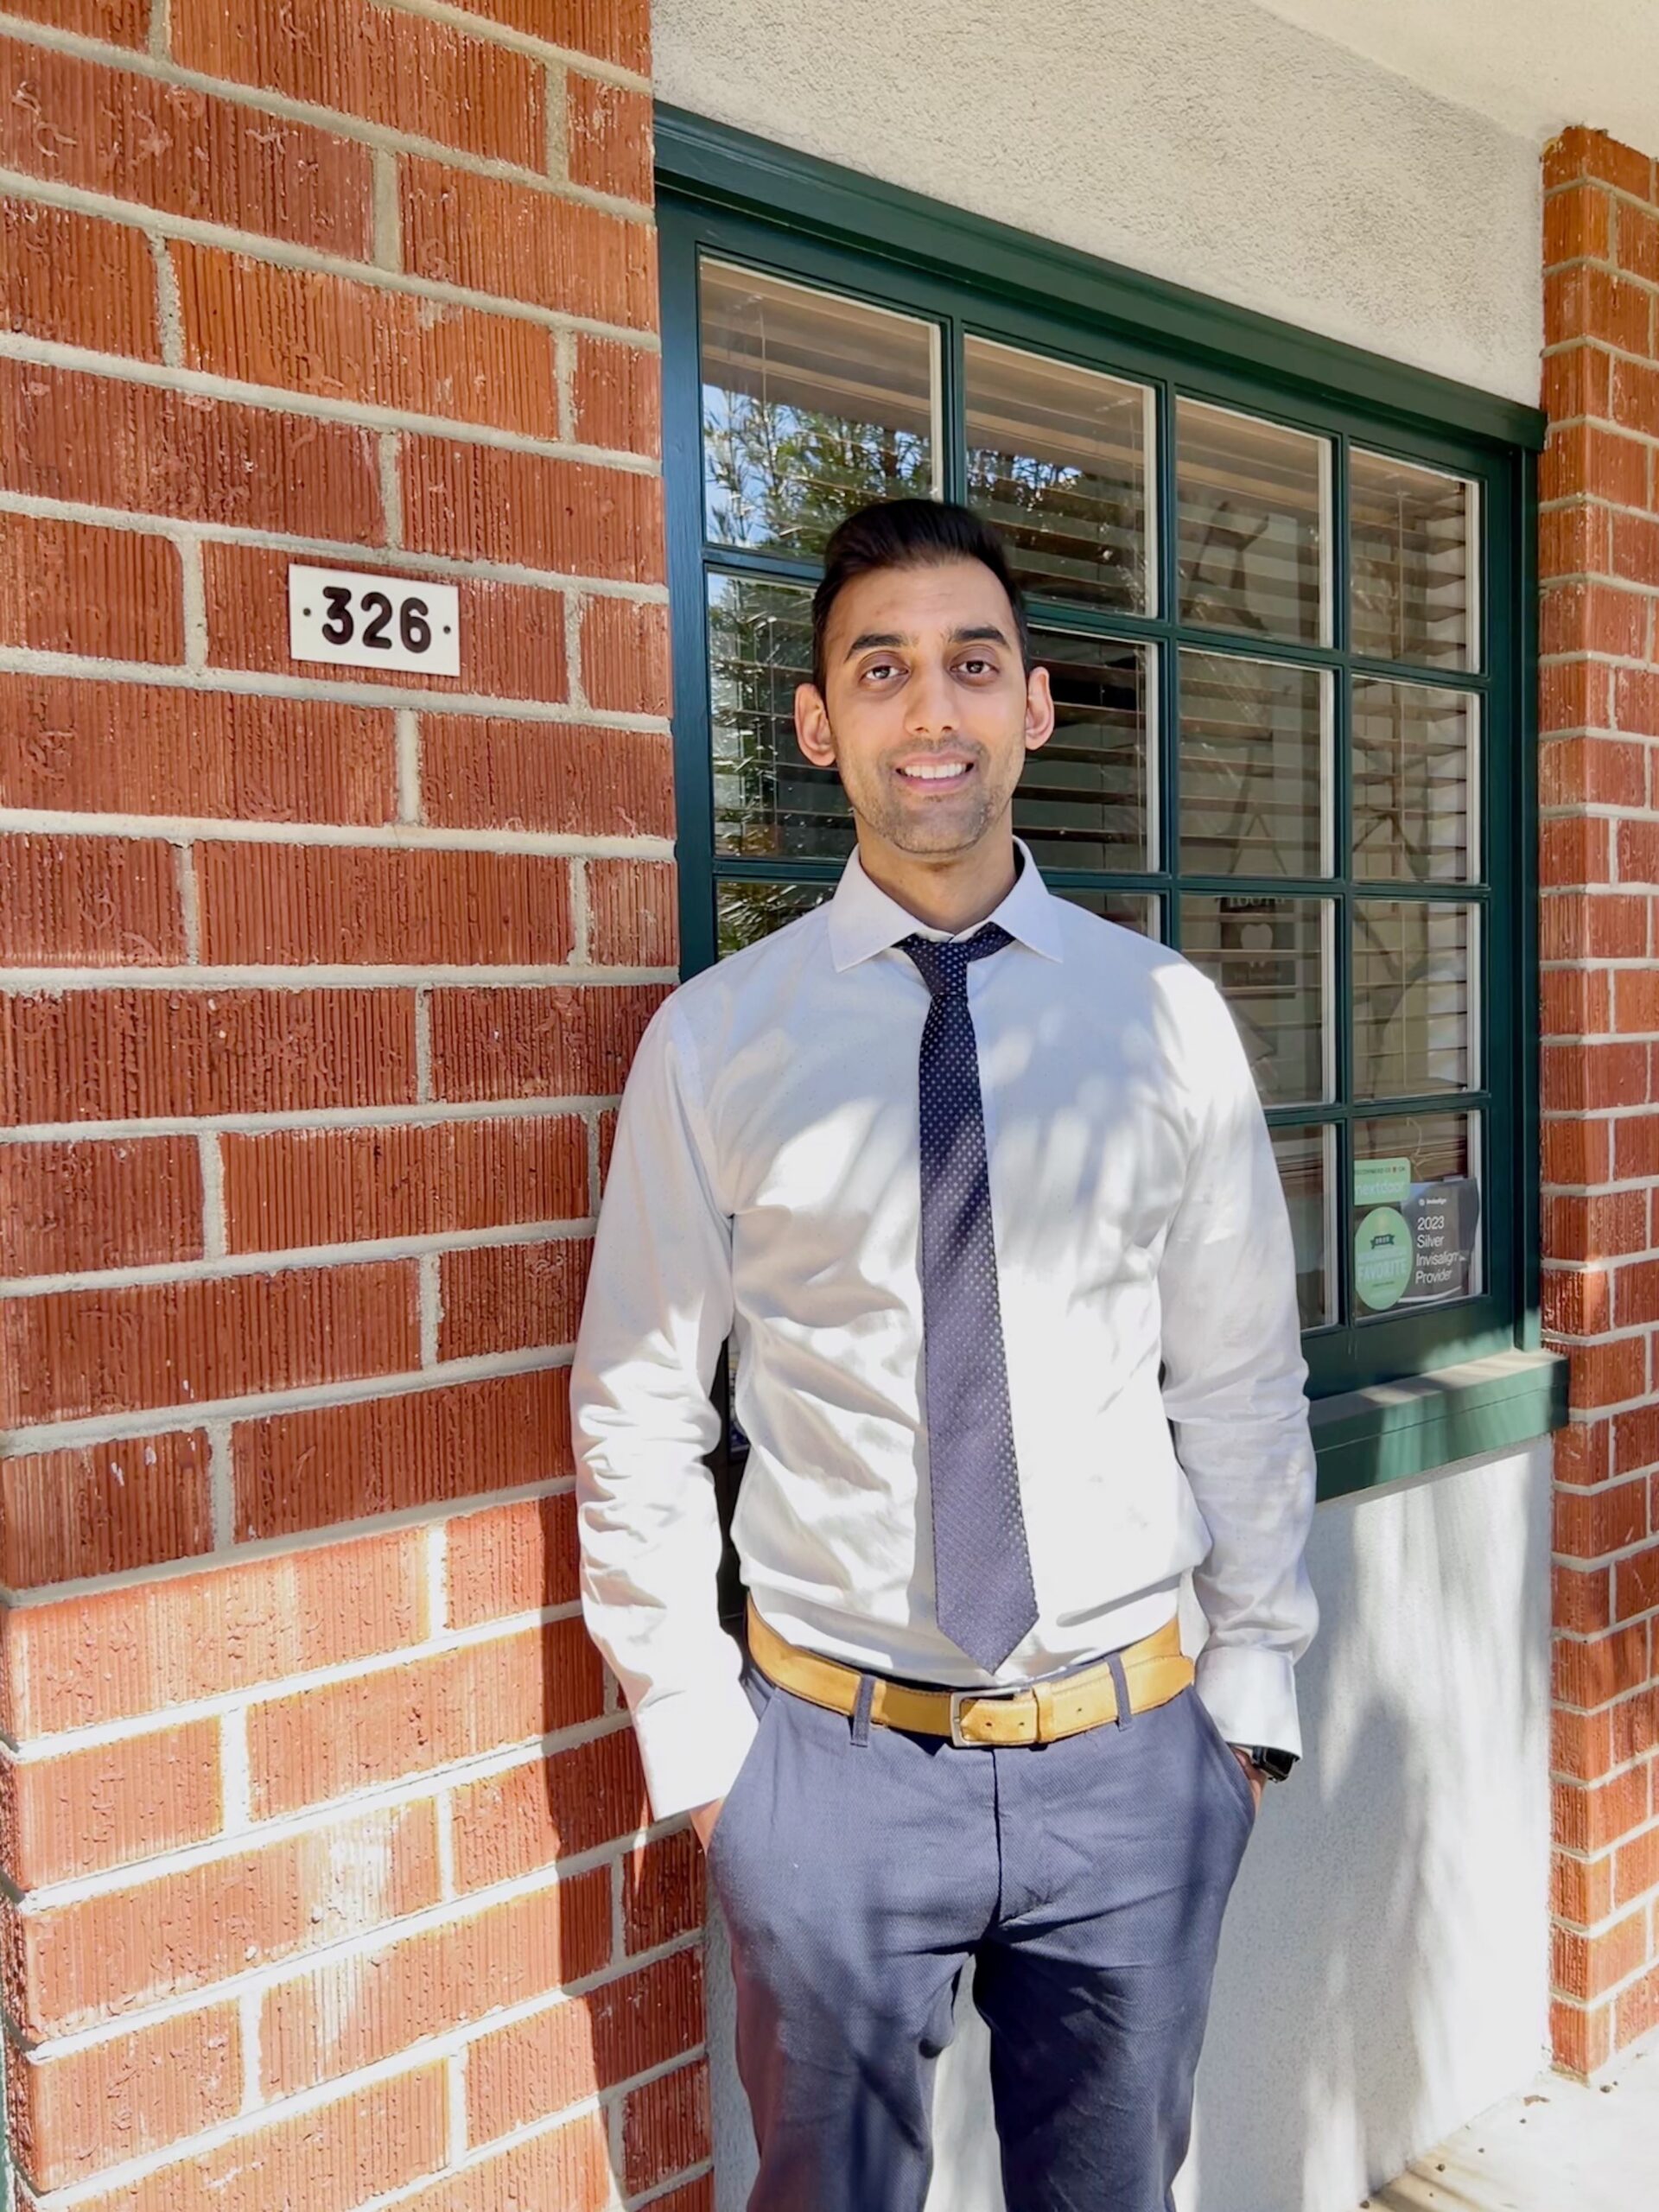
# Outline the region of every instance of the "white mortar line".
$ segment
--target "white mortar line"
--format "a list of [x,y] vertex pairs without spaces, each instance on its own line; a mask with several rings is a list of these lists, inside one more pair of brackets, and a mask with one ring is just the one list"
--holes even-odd
[[400,442],[398,432],[388,429],[380,431],[378,441],[378,471],[388,548],[401,551],[404,537],[403,486],[400,466]]
[[441,1363],[440,1341],[442,1311],[439,1255],[435,1250],[423,1254],[418,1262],[419,1356],[422,1368],[436,1369]]
[[372,155],[372,247],[376,266],[385,271],[401,275],[403,257],[399,166],[396,154],[387,149],[377,148]]
[[207,671],[209,660],[209,639],[204,562],[201,535],[192,530],[179,527],[166,533],[176,547],[180,567],[181,627],[184,648],[184,669],[193,673]]
[[430,990],[425,988],[416,988],[414,1001],[415,1066],[416,1099],[423,1103],[431,1103],[435,1096],[433,1071],[432,1025]]
[[[0,806],[0,829],[48,835],[147,836],[170,842],[186,839],[293,845],[327,846],[397,851],[522,852],[552,858],[620,858],[669,861],[675,856],[672,842],[660,838],[589,837],[564,832],[498,831],[484,828],[449,828],[404,823],[355,825],[152,815],[125,815]],[[98,971],[108,979],[124,972],[105,969]]]
[[588,968],[527,963],[499,965],[442,963],[419,966],[337,963],[310,965],[250,963],[227,967],[11,968],[0,972],[0,994],[57,996],[83,989],[230,993],[257,989],[302,992],[321,988],[416,989],[419,993],[436,988],[531,988],[574,985],[621,988],[678,982],[677,971],[667,969]]
[[200,962],[199,896],[193,843],[188,840],[179,840],[175,846],[175,871],[185,958],[193,967]]
[[146,234],[155,264],[157,327],[162,363],[170,368],[183,368],[186,365],[182,315],[176,275],[166,237],[156,230],[147,228]]
[[466,2090],[466,2055],[464,2050],[450,2054],[447,2064],[448,2160],[449,2169],[454,2169],[465,2157],[468,2146]]
[[560,438],[562,442],[575,442],[576,431],[576,419],[575,398],[575,340],[573,333],[561,331],[554,334],[553,342]]
[[585,858],[573,856],[569,862],[569,874],[573,941],[569,967],[590,973],[601,972],[589,968],[591,944],[591,914]]
[[114,1141],[144,1136],[215,1131],[230,1134],[314,1133],[334,1130],[400,1126],[427,1127],[473,1119],[551,1118],[613,1106],[617,1095],[573,1095],[563,1097],[537,1096],[335,1107],[278,1112],[136,1117],[95,1122],[20,1124],[4,1132],[8,1142]]
[[227,1840],[243,1838],[253,1825],[248,1735],[247,1732],[248,1707],[243,1707],[226,1712],[220,1719],[222,1815],[223,1834]]
[[413,709],[401,709],[395,710],[394,723],[396,736],[399,822],[416,826],[421,823],[423,810],[421,772],[420,719]]
[[560,60],[549,60],[543,75],[545,116],[545,166],[548,177],[563,187],[570,188],[568,138],[568,74],[565,64]]
[[[569,1493],[574,1478],[563,1475],[401,1509],[276,1537],[251,1538],[221,1553],[194,1554],[111,1575],[82,1577],[16,1592],[0,1586],[4,1602],[16,1611],[120,1591],[124,1594],[229,1567],[294,1558],[344,1543],[428,1527],[443,1519]],[[134,1715],[105,1725],[121,1736],[143,1732],[143,1715]],[[248,1694],[237,1690],[219,1693],[207,1702],[222,1709],[226,1700]],[[81,1728],[30,1740],[48,1742],[86,1735]],[[547,1619],[562,1617],[568,1609],[545,1608]],[[0,1752],[14,1741],[0,1732]],[[25,1746],[17,1755],[26,1758],[35,1755]]]
[[449,1522],[447,1518],[433,1522],[429,1528],[426,1550],[427,1590],[429,1633],[435,1636],[448,1625],[448,1539]]
[[594,1109],[585,1115],[588,1136],[588,1161],[589,1214],[596,1223],[601,1204],[601,1154],[600,1109]]
[[582,660],[582,635],[583,595],[574,589],[566,589],[563,601],[563,613],[566,661],[566,683],[572,708],[586,713],[588,698]]
[[549,55],[571,63],[595,75],[631,88],[650,91],[650,80],[622,67],[484,17],[474,11],[444,3],[444,0],[397,0],[401,10],[493,43],[506,46],[535,58]]
[[455,1866],[453,1790],[448,1788],[433,1793],[439,1897],[446,1903],[456,1903],[459,1895]]
[[399,409],[370,400],[337,399],[297,389],[248,383],[205,371],[171,366],[0,331],[0,359],[90,374],[111,382],[134,384],[197,399],[213,399],[308,421],[340,423],[359,429],[413,432],[448,444],[483,446],[554,461],[580,461],[649,480],[661,474],[654,457],[614,450],[565,445],[488,424]]
[[264,2101],[262,2081],[262,1993],[252,1990],[243,1993],[238,2005],[242,2050],[243,2075],[242,2114],[249,2114],[259,2110]]
[[212,1554],[196,1555],[199,1565],[209,1562],[213,1555],[232,1554],[235,1545],[235,1498],[233,1452],[231,1424],[215,1421],[206,1427],[208,1441]]
[[150,0],[150,7],[146,49],[149,55],[158,60],[166,61],[169,57],[170,29],[170,0]]
[[[200,1260],[100,1270],[85,1269],[50,1275],[9,1278],[0,1282],[0,1302],[88,1290],[102,1293],[141,1286],[270,1275],[409,1258],[435,1267],[444,1251],[501,1246],[579,1241],[594,1233],[592,1217],[543,1222],[505,1223],[475,1230],[439,1231],[418,1236],[376,1239],[317,1247],[222,1253]],[[434,1323],[441,1318],[441,1300],[433,1309]]]
[[205,1128],[197,1134],[199,1167],[202,1188],[204,1264],[229,1256],[224,1195],[222,1153],[218,1133]]

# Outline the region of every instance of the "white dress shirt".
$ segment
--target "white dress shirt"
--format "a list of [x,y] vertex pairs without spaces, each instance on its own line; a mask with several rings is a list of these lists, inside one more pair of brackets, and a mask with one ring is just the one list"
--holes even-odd
[[1315,1485],[1287,1211],[1245,1051],[1216,987],[1184,957],[1049,894],[1023,845],[1020,878],[994,916],[1014,942],[967,970],[978,1049],[1009,1395],[1038,1622],[992,1677],[942,1635],[935,1617],[923,1376],[918,1067],[929,992],[899,941],[921,926],[851,859],[831,900],[677,989],[652,1020],[626,1085],[572,1379],[585,1614],[630,1703],[658,1818],[724,1795],[756,1730],[715,1604],[720,1535],[707,1455],[720,1433],[709,1392],[721,1344],[734,1337],[737,1414],[751,1445],[733,1530],[747,1585],[762,1616],[785,1638],[865,1669],[955,1687],[1031,1679],[1139,1638],[1173,1618],[1187,1571],[1211,1631],[1198,1665],[1198,1690],[1227,1738],[1300,1751],[1293,1670],[1318,1621],[1302,1560]]

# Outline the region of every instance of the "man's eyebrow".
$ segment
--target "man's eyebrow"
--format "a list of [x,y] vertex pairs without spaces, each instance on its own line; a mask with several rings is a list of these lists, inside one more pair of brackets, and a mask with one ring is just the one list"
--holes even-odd
[[[850,658],[861,651],[872,648],[899,648],[913,643],[912,638],[895,632],[865,632],[855,637],[847,647],[844,658]],[[949,633],[949,642],[955,644],[971,642],[993,642],[1010,650],[1009,641],[1004,632],[995,624],[957,626]]]

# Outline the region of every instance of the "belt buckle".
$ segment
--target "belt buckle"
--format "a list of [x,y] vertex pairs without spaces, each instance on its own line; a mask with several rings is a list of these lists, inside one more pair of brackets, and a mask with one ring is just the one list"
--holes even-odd
[[1016,1683],[950,1691],[950,1741],[957,1748],[995,1748],[993,1744],[965,1735],[962,1727],[963,1708],[967,1702],[997,1702],[1010,1705],[1024,1695],[1031,1694],[1031,1684]]
[[977,1700],[980,1694],[975,1691],[957,1689],[950,1692],[950,1741],[957,1748],[982,1748],[985,1747],[962,1732],[962,1719],[963,1706],[969,1700]]

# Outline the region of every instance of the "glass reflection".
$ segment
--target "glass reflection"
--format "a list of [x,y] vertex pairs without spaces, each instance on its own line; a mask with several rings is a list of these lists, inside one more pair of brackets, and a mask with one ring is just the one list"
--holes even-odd
[[1476,1081],[1471,974],[1476,924],[1472,908],[1446,901],[1388,902],[1359,898],[1353,908],[1354,1096],[1363,1100],[1470,1088]]
[[1475,487],[1462,480],[1352,448],[1350,456],[1351,604],[1353,651],[1371,658],[1465,668],[1475,664],[1471,645],[1477,633],[1473,567]]
[[1471,796],[1478,789],[1478,703],[1466,694],[1377,679],[1355,682],[1352,714],[1352,803],[1355,874],[1371,879],[1468,881],[1478,871],[1471,816]]
[[1335,1272],[1331,1263],[1332,1224],[1331,1194],[1335,1132],[1331,1127],[1275,1127],[1269,1135],[1287,1204],[1295,1261],[1299,1315],[1302,1329],[1316,1328],[1335,1320]]
[[835,880],[804,883],[736,881],[722,880],[716,886],[717,953],[721,959],[756,943],[816,907],[835,893]]
[[1326,441],[1185,398],[1176,406],[1180,617],[1185,621],[1309,644],[1330,642],[1324,569],[1329,451]]
[[1180,830],[1182,865],[1196,874],[1313,876],[1327,873],[1324,768],[1331,680],[1319,671],[1231,656],[1183,652],[1180,656]]
[[794,690],[810,675],[810,591],[807,587],[761,580],[714,577],[709,593],[709,664],[716,853],[740,857],[840,858],[853,849],[854,824],[836,772],[811,766],[799,752],[793,721]]
[[1056,727],[1046,746],[1027,756],[1013,805],[1014,825],[1043,867],[1141,870],[1150,866],[1149,740],[1147,652],[1140,646],[1043,631],[1033,635],[1033,653],[1049,671],[1056,707]]
[[1267,896],[1193,894],[1182,899],[1182,952],[1212,977],[1228,1001],[1246,1048],[1262,1099],[1268,1105],[1298,1103],[1329,1096],[1325,901]]

